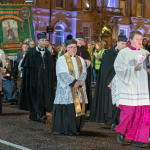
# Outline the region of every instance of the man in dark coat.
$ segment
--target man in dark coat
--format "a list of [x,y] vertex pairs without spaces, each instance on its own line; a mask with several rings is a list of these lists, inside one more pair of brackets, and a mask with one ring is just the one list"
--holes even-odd
[[35,44],[33,40],[32,39],[29,43],[28,51],[29,49],[30,51],[30,49],[35,47]]
[[117,46],[115,46],[108,50],[103,57],[100,69],[98,73],[98,75],[96,87],[92,103],[90,114],[90,121],[93,122],[103,123],[110,122],[112,125],[112,127],[110,128],[114,129],[116,124],[118,124],[120,113],[120,112],[119,108],[112,104],[111,85],[112,80],[116,74],[114,68],[114,62],[120,50],[126,47],[126,40],[127,40],[126,36],[121,36],[121,34],[118,38]]
[[46,46],[46,37],[44,34],[38,33],[37,38],[38,36],[38,46],[29,51],[28,52],[25,57],[22,63],[23,70],[23,74],[22,79],[21,88],[18,105],[19,109],[24,110],[29,110],[30,114],[29,118],[32,120],[37,120],[37,121],[41,118],[47,118],[45,117],[46,111],[51,113],[53,104],[55,94],[54,89],[54,67],[53,60],[51,54],[47,49],[45,46]]
[[77,55],[83,58],[85,61],[87,68],[87,78],[85,82],[86,84],[86,89],[88,100],[87,110],[90,110],[92,101],[92,97],[91,84],[91,60],[90,55],[87,49],[84,45],[84,38],[83,33],[82,31],[78,31],[80,32],[76,33],[77,49]]
[[28,51],[28,47],[27,43],[23,43],[22,46],[22,50],[18,51],[17,56],[17,63],[19,64],[20,61],[23,57],[25,51]]

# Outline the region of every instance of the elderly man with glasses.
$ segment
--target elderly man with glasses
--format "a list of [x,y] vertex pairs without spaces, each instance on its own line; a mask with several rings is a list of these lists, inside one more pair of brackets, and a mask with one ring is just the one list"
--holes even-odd
[[86,63],[85,65],[84,59],[76,55],[77,49],[77,42],[69,35],[65,41],[65,44],[68,52],[58,58],[56,66],[57,84],[56,96],[54,101],[53,110],[52,115],[53,113],[52,120],[52,133],[57,132],[62,133],[68,135],[78,134],[82,128],[84,124],[85,120],[86,105],[88,102],[86,91],[85,80],[87,76],[87,72]]

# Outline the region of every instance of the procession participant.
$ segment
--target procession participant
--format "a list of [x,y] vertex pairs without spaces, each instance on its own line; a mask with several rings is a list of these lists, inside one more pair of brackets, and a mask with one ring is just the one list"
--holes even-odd
[[[76,39],[75,39],[77,42],[77,54],[75,54],[83,58],[86,64],[87,68],[87,78],[85,82],[86,84],[86,89],[88,100],[87,110],[90,110],[91,105],[92,101],[92,97],[91,82],[91,60],[90,55],[87,49],[84,45],[84,38],[83,31],[78,31],[80,32],[76,33]],[[87,115],[88,117],[88,114]]]
[[54,101],[53,110],[52,115],[53,113],[52,120],[52,133],[56,132],[63,133],[67,135],[69,135],[78,134],[84,125],[85,119],[86,104],[88,103],[88,99],[87,99],[85,82],[87,74],[87,69],[84,61],[85,60],[80,57],[76,55],[77,49],[77,42],[69,36],[68,35],[66,41],[65,39],[65,44],[68,52],[66,53],[62,56],[58,58],[56,66],[57,81],[57,85],[56,96]]
[[47,48],[50,52],[52,55],[52,46],[49,40],[46,41],[46,46]]
[[115,46],[108,50],[107,51],[103,57],[102,60],[101,66],[99,71],[98,74],[97,82],[95,91],[92,103],[90,117],[90,121],[93,122],[104,123],[108,123],[112,124],[111,130],[112,129],[114,129],[116,124],[118,124],[119,123],[117,118],[119,118],[120,112],[120,110],[116,107],[117,106],[112,104],[112,100],[111,89],[110,90],[112,80],[115,75],[114,64],[114,62],[117,56],[120,51],[121,50],[126,47],[126,43],[127,39],[126,36],[119,35],[118,38],[117,46]]
[[[23,58],[20,60],[18,67],[19,72],[20,76],[20,78],[22,78],[23,68],[22,66],[21,68],[21,65],[25,56],[27,52],[28,51],[24,52]],[[31,49],[31,48],[30,47],[30,49]]]
[[122,144],[124,140],[124,138],[131,140],[131,146],[143,148],[146,147],[149,140],[150,115],[149,89],[148,86],[148,73],[150,73],[150,69],[147,69],[147,64],[145,58],[150,53],[146,50],[141,48],[142,44],[142,33],[138,31],[134,31],[130,33],[129,39],[132,45],[122,50],[118,55],[115,61],[114,66],[116,74],[118,78],[117,79],[121,84],[119,96],[119,108],[121,109],[120,118],[120,122],[118,126],[116,128],[117,133],[118,131],[117,141]]
[[28,51],[28,44],[27,43],[23,43],[22,46],[22,50],[18,51],[17,56],[17,63],[19,64],[20,61],[23,57],[25,51]]
[[45,34],[38,33],[37,35],[38,41],[38,46],[34,48],[26,54],[23,60],[21,67],[23,67],[23,72],[22,79],[21,88],[18,105],[19,109],[24,110],[29,110],[30,114],[29,119],[37,121],[39,121],[40,118],[45,116],[46,112],[51,112],[52,110],[54,99],[55,94],[54,89],[54,66],[52,57],[50,52],[47,50],[46,45],[46,38]]
[[29,47],[28,50],[30,50],[30,49],[35,47],[35,44],[33,40],[32,39],[29,43]]

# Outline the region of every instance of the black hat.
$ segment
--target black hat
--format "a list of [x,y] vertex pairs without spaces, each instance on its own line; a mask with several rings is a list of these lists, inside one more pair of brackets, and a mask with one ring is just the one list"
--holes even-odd
[[84,38],[83,33],[83,31],[78,31],[80,32],[76,33],[76,38]]
[[46,35],[44,34],[38,33],[37,36],[38,40],[43,39],[47,39]]
[[46,32],[43,32],[41,33],[46,35]]
[[126,42],[127,42],[127,38],[126,35],[119,35],[118,38],[118,43],[119,41]]
[[77,41],[73,39],[73,36],[72,35],[68,35],[67,38],[66,37],[64,44],[65,42],[66,47],[71,44],[77,44]]

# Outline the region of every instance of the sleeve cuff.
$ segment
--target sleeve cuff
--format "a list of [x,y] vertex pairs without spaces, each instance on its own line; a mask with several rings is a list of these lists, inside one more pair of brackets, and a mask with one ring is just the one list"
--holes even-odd
[[74,87],[75,84],[77,80],[75,79],[71,84],[70,82],[69,86]]

